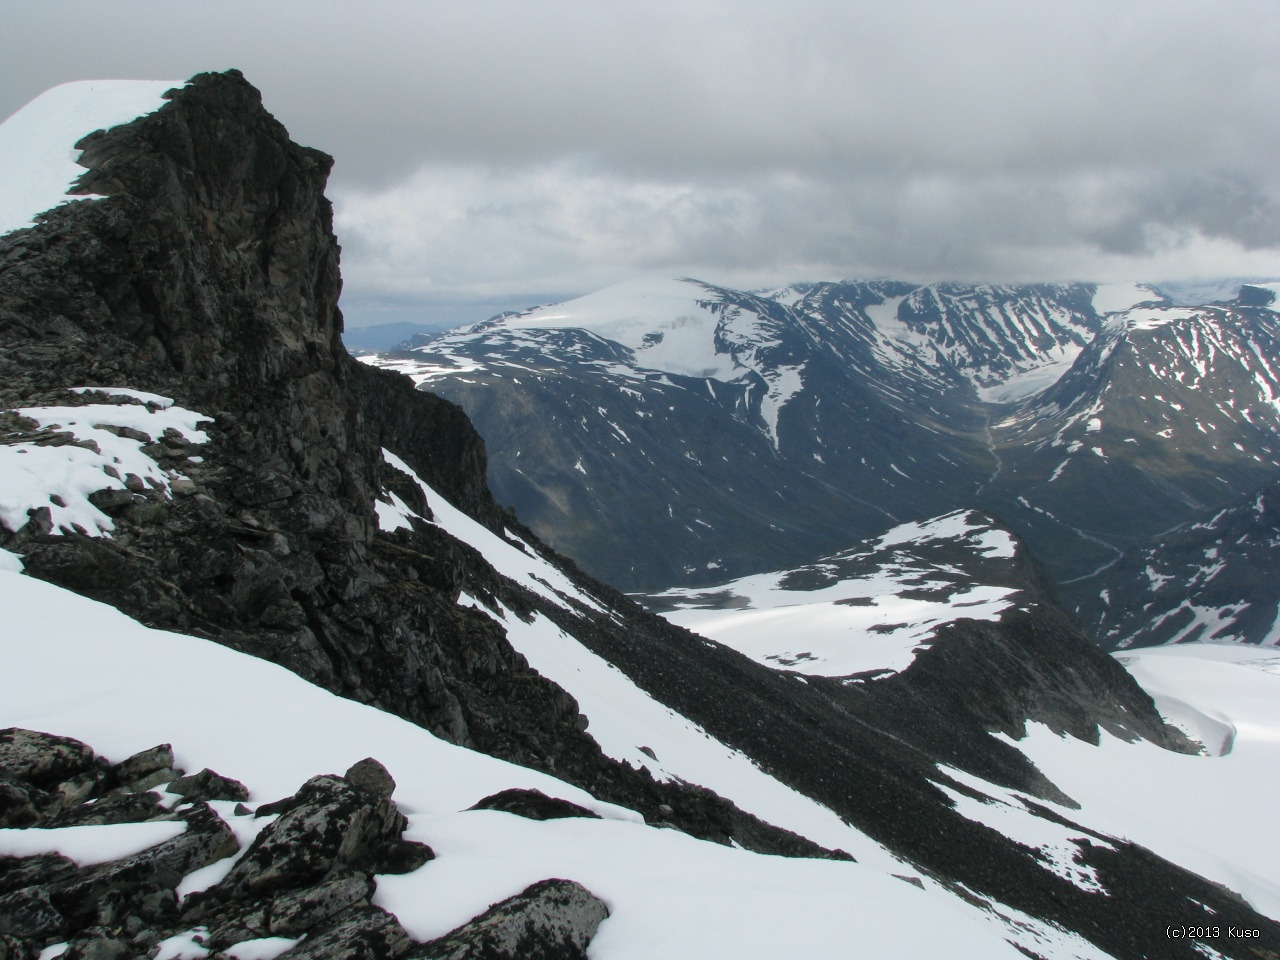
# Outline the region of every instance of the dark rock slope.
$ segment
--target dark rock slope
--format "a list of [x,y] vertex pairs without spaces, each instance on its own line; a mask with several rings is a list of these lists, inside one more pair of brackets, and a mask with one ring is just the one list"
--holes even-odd
[[1077,614],[1091,626],[1103,645],[1111,648],[1199,641],[1269,644],[1280,642],[1280,511],[1280,481],[1273,481],[1236,504],[1126,552],[1111,569],[1074,586]]
[[[198,456],[172,436],[145,451],[187,477],[170,498],[140,483],[98,501],[116,523],[111,539],[53,529],[48,508],[33,509],[19,529],[0,531],[0,545],[23,554],[27,572],[108,602],[145,622],[206,637],[278,663],[339,694],[392,711],[451,741],[547,771],[700,837],[776,853],[821,855],[813,844],[752,818],[703,788],[666,782],[602,756],[572,696],[531,670],[492,618],[457,603],[460,592],[551,619],[658,699],[753,758],[766,772],[826,805],[906,859],[981,900],[994,900],[1072,929],[1119,957],[1193,957],[1191,945],[1165,943],[1163,929],[1191,897],[1221,918],[1262,929],[1267,948],[1280,948],[1280,932],[1225,891],[1128,844],[1093,845],[1085,856],[1111,895],[1089,892],[1048,871],[1036,852],[960,815],[936,784],[949,782],[936,765],[943,761],[1046,799],[1066,799],[991,730],[1018,734],[1032,720],[1088,738],[1100,727],[1186,749],[1137,686],[1042,596],[999,624],[958,623],[906,672],[861,691],[833,684],[803,684],[679,630],[547,553],[607,614],[558,606],[498,575],[476,551],[426,523],[388,534],[377,529],[374,498],[391,489],[426,516],[420,492],[380,456],[384,446],[489,530],[538,541],[495,503],[484,485],[485,451],[462,412],[399,377],[352,362],[340,345],[338,251],[323,190],[329,158],[293,144],[248,83],[235,73],[199,76],[156,113],[84,140],[82,189],[108,199],[51,211],[36,227],[0,238],[0,409],[85,402],[72,385],[126,386],[162,394],[213,419]],[[510,903],[506,915],[517,925],[539,911],[583,912],[576,892],[556,889],[536,909]],[[11,414],[3,426],[9,440],[64,444],[69,438]],[[426,956],[458,954],[447,941]]]

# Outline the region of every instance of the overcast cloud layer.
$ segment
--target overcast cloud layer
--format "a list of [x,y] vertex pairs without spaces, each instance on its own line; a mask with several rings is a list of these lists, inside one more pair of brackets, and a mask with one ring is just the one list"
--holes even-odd
[[1227,275],[1280,276],[1280,4],[1270,0],[1217,3],[1162,0],[856,3],[612,4],[597,2],[178,2],[0,3],[0,116],[61,81],[102,77],[184,78],[202,70],[241,67],[295,138],[336,156],[331,186],[344,253],[345,307],[355,323],[457,312],[563,297],[642,274],[687,275],[738,286],[867,275],[922,280],[1180,279]]

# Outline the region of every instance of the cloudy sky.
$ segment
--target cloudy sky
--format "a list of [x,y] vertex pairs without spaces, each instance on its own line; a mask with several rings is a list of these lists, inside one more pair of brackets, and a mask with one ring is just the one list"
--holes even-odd
[[914,280],[1190,279],[1218,276],[1280,276],[1280,2],[1161,0],[952,0],[627,3],[598,0],[407,0],[400,2],[128,0],[0,2],[0,117],[61,81],[101,77],[182,78],[203,70],[241,68],[296,139],[336,156],[331,184],[346,281],[344,307],[352,325],[410,318],[476,320],[504,307],[559,299],[640,275],[686,275],[747,288],[803,279],[888,276]]

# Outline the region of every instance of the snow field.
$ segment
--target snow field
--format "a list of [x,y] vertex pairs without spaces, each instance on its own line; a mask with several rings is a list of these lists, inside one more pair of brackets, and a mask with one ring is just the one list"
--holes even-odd
[[0,124],[0,235],[32,225],[35,215],[72,200],[90,199],[84,196],[68,197],[67,191],[84,170],[76,161],[80,153],[73,146],[89,132],[122,124],[160,108],[164,103],[162,96],[167,90],[184,85],[180,81],[96,80],[62,84],[43,93]]
[[[853,576],[813,589],[785,588],[792,571],[753,575],[710,588],[673,589],[657,596],[681,604],[681,608],[661,614],[669,621],[736,650],[769,667],[807,675],[846,677],[873,671],[898,672],[907,668],[940,626],[960,618],[994,620],[1013,604],[1016,590],[979,584],[958,588],[945,580],[929,579],[919,562],[884,563],[873,575]],[[871,550],[920,545],[942,541],[956,542],[977,557],[1011,559],[1016,555],[1016,544],[1006,532],[972,521],[969,511],[959,511],[929,520],[898,525],[870,544]],[[943,592],[938,599],[899,595],[907,591],[932,590]],[[838,556],[814,566],[838,576]]]
[[[1006,943],[1004,923],[930,884],[924,891],[864,864],[760,856],[644,826],[637,815],[548,776],[453,746],[394,716],[329,694],[281,668],[204,640],[147,628],[106,606],[17,573],[18,560],[5,553],[0,599],[7,629],[0,638],[0,725],[27,727],[82,739],[116,762],[159,742],[173,743],[178,763],[190,771],[210,767],[247,784],[253,805],[291,794],[313,774],[341,771],[364,756],[377,756],[397,779],[396,801],[410,819],[410,837],[432,844],[439,857],[412,875],[379,878],[378,902],[394,911],[417,938],[441,934],[536,880],[562,876],[582,882],[605,900],[613,913],[591,947],[592,960],[629,960],[661,953],[672,960],[703,960],[707,957],[843,956],[854,940],[881,957],[906,959],[934,955],[981,960],[1022,956]],[[532,788],[586,806],[607,819],[539,822],[469,807],[484,797],[511,787]],[[180,694],[182,709],[164,707]]]
[[130,823],[30,829],[9,828],[0,829],[0,856],[15,856],[24,857],[47,853],[60,852],[81,866],[91,866],[134,855],[159,844],[175,838],[185,832],[186,824],[180,821],[164,822]]
[[[1263,813],[1272,809],[1280,780],[1280,655],[1273,649],[1237,645],[1192,643],[1127,651],[1117,656],[1171,721],[1181,724],[1193,736],[1210,736],[1209,755],[1190,756],[1168,752],[1142,740],[1131,744],[1103,733],[1098,747],[1070,738],[1060,738],[1041,725],[1031,724],[1027,738],[1013,743],[1057,785],[1082,806],[1078,811],[1059,811],[1070,819],[1108,835],[1127,838],[1180,865],[1239,892],[1257,911],[1280,920],[1280,834],[1269,826]],[[1230,751],[1216,757],[1226,736],[1232,730]]]

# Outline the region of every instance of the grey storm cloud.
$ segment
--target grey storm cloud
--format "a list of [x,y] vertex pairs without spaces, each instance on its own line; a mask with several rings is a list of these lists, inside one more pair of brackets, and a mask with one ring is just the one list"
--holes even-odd
[[185,77],[201,70],[241,67],[294,136],[336,156],[332,183],[349,293],[400,298],[485,298],[588,289],[642,272],[684,273],[741,284],[872,274],[918,279],[1164,278],[1280,272],[1280,123],[1280,7],[1270,0],[1214,4],[1184,0],[908,2],[681,3],[517,2],[152,2],[141,0],[24,4],[0,1],[0,115],[60,81],[106,76]]

